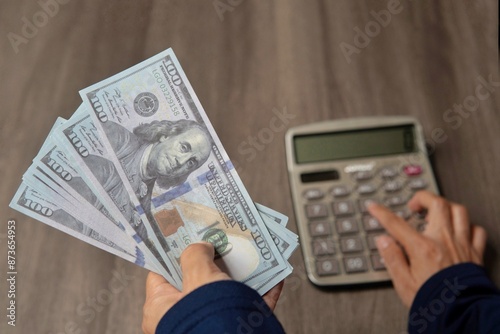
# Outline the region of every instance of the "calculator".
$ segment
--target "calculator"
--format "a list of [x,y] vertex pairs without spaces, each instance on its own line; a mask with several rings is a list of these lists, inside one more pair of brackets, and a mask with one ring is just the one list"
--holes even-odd
[[426,228],[423,219],[415,219],[405,205],[415,192],[425,189],[438,194],[437,185],[427,153],[421,125],[415,118],[403,116],[358,118],[329,121],[290,128],[286,135],[287,164],[294,207],[308,277],[315,284],[321,286],[348,285],[388,281],[390,278],[376,247],[375,238],[385,232],[380,223],[367,212],[367,204],[372,201],[384,204],[419,230]]

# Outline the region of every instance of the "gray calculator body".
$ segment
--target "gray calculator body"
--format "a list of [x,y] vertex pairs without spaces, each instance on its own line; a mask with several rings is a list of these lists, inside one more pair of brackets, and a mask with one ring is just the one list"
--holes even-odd
[[[287,164],[296,218],[308,277],[314,284],[322,286],[382,282],[390,279],[375,246],[375,237],[385,232],[379,222],[367,213],[366,204],[370,201],[376,201],[389,207],[398,215],[406,219],[411,218],[406,203],[416,191],[424,189],[439,193],[427,154],[421,126],[416,119],[409,117],[378,117],[337,120],[299,126],[289,129],[286,135]],[[415,223],[416,229],[423,222],[409,219],[409,223]]]

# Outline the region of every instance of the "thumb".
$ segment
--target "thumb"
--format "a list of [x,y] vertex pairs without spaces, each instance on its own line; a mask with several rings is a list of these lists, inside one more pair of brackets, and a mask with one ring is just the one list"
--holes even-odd
[[414,293],[413,292],[413,279],[410,272],[410,268],[408,262],[402,249],[395,241],[393,238],[387,235],[382,235],[376,238],[376,244],[388,272],[392,279],[395,289],[403,303],[408,307],[410,307],[413,300]]
[[214,256],[215,252],[212,244],[205,242],[198,242],[190,245],[185,249],[181,255],[180,261],[183,277],[183,292],[188,293],[201,286],[209,283],[221,280],[227,280],[231,278],[219,269],[214,262]]

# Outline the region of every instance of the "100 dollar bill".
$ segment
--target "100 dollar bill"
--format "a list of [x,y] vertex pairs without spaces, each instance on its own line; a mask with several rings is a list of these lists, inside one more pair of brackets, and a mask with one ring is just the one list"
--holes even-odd
[[[190,243],[201,240],[212,242],[230,274],[237,279],[251,285],[273,276],[287,267],[286,262],[280,254],[232,164],[176,58],[170,49],[125,71],[79,92],[97,131],[86,133],[86,142],[95,147],[104,147],[116,170],[104,183],[115,184],[113,178],[121,178],[123,189],[105,189],[109,191],[131,194],[131,210],[139,214],[142,220],[155,235],[154,240],[156,247],[164,251],[177,274],[181,275],[179,263],[180,252]],[[78,142],[74,147],[84,161],[89,154],[89,148]]]

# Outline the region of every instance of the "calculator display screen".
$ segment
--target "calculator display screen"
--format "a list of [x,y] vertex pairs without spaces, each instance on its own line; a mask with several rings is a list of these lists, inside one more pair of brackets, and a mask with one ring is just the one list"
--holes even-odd
[[417,151],[413,124],[401,126],[356,130],[308,135],[301,135],[293,137],[296,161],[298,164],[365,157],[409,153]]

